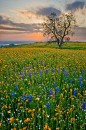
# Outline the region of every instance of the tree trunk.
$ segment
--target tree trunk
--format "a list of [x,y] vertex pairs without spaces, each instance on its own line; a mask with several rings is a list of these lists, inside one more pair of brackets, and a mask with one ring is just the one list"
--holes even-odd
[[59,49],[61,49],[61,45],[59,45]]

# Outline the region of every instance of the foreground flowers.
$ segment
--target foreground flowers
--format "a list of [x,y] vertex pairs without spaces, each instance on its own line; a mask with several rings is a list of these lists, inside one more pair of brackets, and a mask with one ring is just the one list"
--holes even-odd
[[1,73],[0,90],[0,129],[16,129],[14,130],[23,129],[29,130],[32,129],[40,129],[42,130],[47,129],[54,130],[61,129],[62,127],[63,130],[68,129],[85,129],[85,120],[86,98],[85,100],[86,92],[85,88],[86,84],[86,73],[85,68],[86,70],[85,61],[86,63],[85,51],[77,50],[78,51],[72,50],[66,50],[68,51],[62,50],[60,51],[56,49],[51,49],[41,48],[43,49],[35,48],[13,48],[8,49],[3,49],[0,51],[1,55],[0,66]]

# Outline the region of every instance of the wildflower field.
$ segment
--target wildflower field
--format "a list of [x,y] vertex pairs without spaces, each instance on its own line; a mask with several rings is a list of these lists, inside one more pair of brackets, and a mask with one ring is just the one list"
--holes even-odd
[[85,130],[86,126],[86,51],[84,50],[77,50],[61,49],[61,50],[53,48],[30,48],[26,47],[28,48],[4,48],[0,49],[0,130]]

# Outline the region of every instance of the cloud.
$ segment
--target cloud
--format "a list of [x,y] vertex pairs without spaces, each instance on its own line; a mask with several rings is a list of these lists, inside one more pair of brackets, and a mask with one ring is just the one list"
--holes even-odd
[[48,7],[40,8],[40,6],[36,12],[36,15],[43,16],[48,16],[52,13],[55,12],[57,15],[58,17],[61,13],[61,11],[55,8],[51,7]]
[[86,35],[86,27],[81,27],[77,26],[75,29],[76,34],[80,34],[81,36],[82,32],[85,37]]
[[84,5],[85,7],[85,2],[76,1],[76,2],[69,4],[66,5],[66,10],[76,11],[78,9],[83,9]]
[[79,18],[77,19],[77,23],[79,26],[84,24],[82,23],[85,23],[85,19],[83,18]]
[[[8,18],[3,19],[2,15],[1,17],[0,15],[0,30],[4,30],[7,31],[12,30],[16,31],[14,30],[19,31],[23,31],[29,33],[37,32],[41,32],[40,27],[41,29],[41,24],[39,23],[29,24],[21,23],[17,23],[13,22]],[[18,33],[18,32],[17,31],[17,33]]]
[[42,18],[43,19],[45,17],[50,15],[51,13],[55,12],[57,15],[58,17],[61,13],[61,11],[53,7],[37,7],[33,9],[32,7],[32,9],[22,10],[23,11],[19,10],[10,10],[17,13],[25,17],[28,17],[30,19],[33,17],[38,18]]

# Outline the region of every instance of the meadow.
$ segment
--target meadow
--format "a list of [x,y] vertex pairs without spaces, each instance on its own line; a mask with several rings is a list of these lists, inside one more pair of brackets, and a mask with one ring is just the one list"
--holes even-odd
[[55,48],[51,48],[23,47],[18,47],[14,48],[0,48],[0,129],[3,130],[85,130],[86,126],[86,52],[83,48],[83,50],[63,49],[60,50]]

